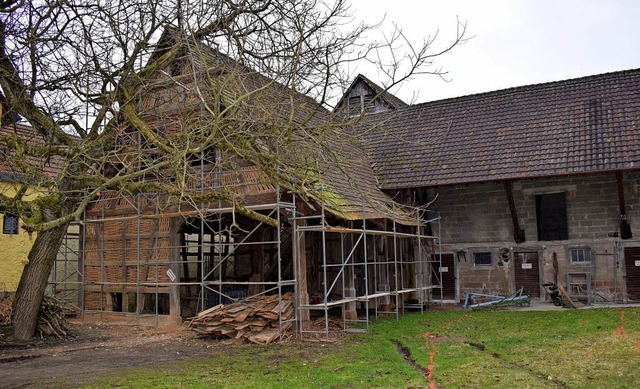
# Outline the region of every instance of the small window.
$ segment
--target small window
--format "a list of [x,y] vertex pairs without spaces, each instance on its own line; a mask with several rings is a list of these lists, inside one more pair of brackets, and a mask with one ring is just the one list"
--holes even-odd
[[4,213],[3,228],[3,234],[8,234],[13,235],[18,234],[19,230],[19,220],[18,216],[10,213],[6,213],[5,215]]
[[565,191],[560,193],[544,194],[536,195],[536,212],[537,220],[538,240],[542,241],[553,240],[568,240],[566,196]]
[[491,252],[476,252],[478,253],[474,253],[474,264],[475,266],[482,265],[491,265],[492,263],[492,256]]
[[592,261],[591,250],[590,248],[579,248],[575,249],[571,249],[570,251],[571,263],[589,263]]

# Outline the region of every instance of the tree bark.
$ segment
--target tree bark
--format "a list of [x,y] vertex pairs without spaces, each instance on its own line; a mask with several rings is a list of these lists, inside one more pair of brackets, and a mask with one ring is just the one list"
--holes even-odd
[[33,337],[35,331],[40,308],[51,271],[68,224],[64,224],[46,231],[39,232],[28,256],[29,262],[25,267],[17,290],[14,302],[13,333],[13,338],[18,341],[26,341]]

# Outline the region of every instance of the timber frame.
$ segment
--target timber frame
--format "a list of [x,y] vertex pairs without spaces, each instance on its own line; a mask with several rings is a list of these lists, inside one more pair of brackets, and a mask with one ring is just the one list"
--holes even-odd
[[[296,333],[301,337],[330,336],[330,322],[340,315],[343,331],[362,331],[368,328],[371,318],[386,315],[398,317],[407,310],[424,310],[428,301],[439,299],[439,281],[433,270],[439,267],[438,237],[425,234],[440,222],[438,216],[424,209],[414,208],[415,226],[400,225],[393,220],[363,220],[341,221],[321,208],[311,213],[295,195],[282,194],[278,187],[275,202],[248,206],[252,210],[274,217],[282,227],[274,228],[261,222],[251,223],[252,228],[230,232],[228,220],[239,218],[234,209],[221,203],[204,205],[199,209],[185,210],[161,209],[161,195],[148,193],[130,197],[105,194],[88,208],[77,236],[80,256],[65,255],[56,263],[59,268],[74,269],[74,278],[54,271],[51,280],[51,290],[75,306],[84,321],[145,325],[164,325],[177,324],[218,303],[229,303],[264,294],[283,296],[286,292],[295,292],[295,317],[291,319],[279,318],[280,326],[292,327],[286,320],[295,322]],[[239,280],[242,272],[251,274]],[[194,238],[190,241],[184,239],[185,234]],[[208,237],[203,230],[212,232]]]

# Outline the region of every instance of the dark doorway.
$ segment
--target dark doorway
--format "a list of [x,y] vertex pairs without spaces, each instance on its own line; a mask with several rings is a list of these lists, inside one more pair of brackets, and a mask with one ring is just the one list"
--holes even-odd
[[524,288],[523,293],[532,297],[540,297],[540,284],[539,269],[538,252],[514,252],[515,262],[515,284],[516,290]]
[[561,193],[543,194],[536,196],[536,210],[537,224],[538,240],[542,241],[553,240],[568,240],[566,193],[562,192]]
[[[437,262],[434,262],[432,268],[432,275],[434,283],[441,283],[442,287],[442,300],[455,300],[456,298],[455,270],[454,255],[452,254],[441,254],[441,264]],[[441,298],[440,289],[434,289],[433,294],[433,298],[437,300]],[[435,261],[439,261],[437,255],[435,257]]]
[[634,301],[640,301],[640,247],[629,247],[624,249],[625,264],[626,276],[627,298]]

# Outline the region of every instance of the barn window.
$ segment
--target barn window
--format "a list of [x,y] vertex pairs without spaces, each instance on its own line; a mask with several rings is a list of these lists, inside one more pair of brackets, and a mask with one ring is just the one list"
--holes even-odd
[[476,266],[491,265],[492,263],[492,256],[491,252],[478,252],[474,253],[474,265]]
[[591,249],[589,248],[575,248],[570,250],[570,253],[571,263],[579,264],[582,263],[590,263],[592,260]]
[[5,213],[3,219],[3,234],[8,234],[13,235],[18,234],[19,230],[19,219],[17,215],[10,213]]
[[551,240],[568,240],[566,196],[565,191],[560,193],[544,194],[536,195],[536,208],[537,224],[538,240],[542,241]]

